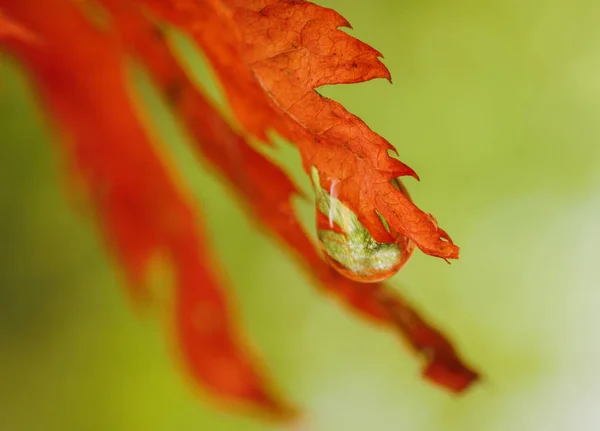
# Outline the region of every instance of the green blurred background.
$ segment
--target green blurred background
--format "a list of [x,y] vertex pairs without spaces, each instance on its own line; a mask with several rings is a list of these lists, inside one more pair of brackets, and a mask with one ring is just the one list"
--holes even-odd
[[[246,329],[262,353],[277,386],[306,411],[311,431],[459,431],[600,430],[600,277],[597,271],[600,254],[600,2],[588,0],[397,1],[369,0],[324,0],[319,3],[336,9],[354,25],[352,33],[382,52],[395,80],[321,89],[323,93],[340,101],[398,148],[401,159],[421,174],[422,182],[406,181],[417,204],[434,215],[461,247],[461,259],[450,266],[420,253],[391,282],[452,337],[469,360],[485,373],[485,382],[457,398],[419,379],[418,363],[392,334],[359,320],[329,298],[319,295],[287,255],[256,227],[206,165],[198,164],[141,73],[135,75],[151,116],[198,200],[216,250],[226,268]],[[79,210],[65,194],[65,162],[53,145],[51,132],[18,67],[6,57],[0,60],[0,431],[275,430],[272,425],[217,409],[206,397],[199,397],[181,372],[165,329],[166,309],[159,299],[141,313],[135,313],[125,294],[123,276],[105,250],[89,212]],[[294,149],[284,144],[276,157],[308,192],[309,186]],[[182,52],[203,82],[210,78],[202,63],[183,42]],[[312,203],[297,203],[306,225],[312,226]]]

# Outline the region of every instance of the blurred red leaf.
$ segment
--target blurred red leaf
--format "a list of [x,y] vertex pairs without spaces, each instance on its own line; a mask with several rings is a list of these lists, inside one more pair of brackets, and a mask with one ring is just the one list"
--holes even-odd
[[136,295],[144,294],[139,290],[150,259],[156,254],[168,256],[174,268],[176,292],[175,296],[177,329],[183,352],[195,377],[212,390],[214,395],[230,401],[252,405],[278,417],[288,417],[292,411],[269,391],[265,377],[257,369],[233,321],[221,282],[217,276],[215,264],[199,226],[199,220],[168,173],[167,168],[154,151],[150,140],[133,108],[126,86],[124,54],[116,38],[97,29],[69,1],[59,0],[2,0],[2,6],[27,27],[34,29],[44,42],[40,47],[17,42],[4,45],[25,65],[44,106],[62,133],[63,147],[93,198],[99,221],[112,248],[121,261]]

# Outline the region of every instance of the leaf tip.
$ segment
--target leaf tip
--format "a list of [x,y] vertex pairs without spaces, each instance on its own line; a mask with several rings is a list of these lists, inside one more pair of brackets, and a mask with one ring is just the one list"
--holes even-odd
[[464,392],[475,383],[481,380],[479,373],[469,368],[456,360],[445,360],[441,358],[432,361],[423,372],[423,377],[435,383],[445,387],[456,394],[460,394]]
[[[389,83],[393,83],[392,82],[391,74],[389,70],[385,65],[379,58],[378,61],[378,62],[382,67],[384,71],[382,75],[383,78],[387,80],[388,80]],[[380,55],[380,59],[384,57]]]

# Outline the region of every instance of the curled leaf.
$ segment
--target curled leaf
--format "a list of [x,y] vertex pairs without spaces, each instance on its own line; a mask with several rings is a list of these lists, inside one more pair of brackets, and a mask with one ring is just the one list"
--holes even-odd
[[246,131],[265,141],[267,131],[272,128],[299,148],[307,173],[312,165],[323,175],[322,186],[328,191],[334,178],[338,183],[338,198],[355,213],[360,221],[378,242],[390,242],[391,236],[382,226],[378,213],[386,220],[391,229],[409,238],[425,253],[447,259],[458,257],[458,248],[430,216],[419,209],[389,182],[397,177],[407,175],[418,178],[413,170],[387,153],[395,148],[338,103],[320,95],[315,89],[321,85],[361,82],[376,78],[390,78],[389,72],[379,59],[380,53],[342,31],[338,27],[349,27],[348,22],[335,11],[301,0],[230,0],[182,1],[140,0],[151,7],[157,14],[191,35],[210,61],[219,78],[234,112]]
[[[245,139],[236,133],[188,77],[168,48],[164,35],[149,23],[132,26],[132,17],[120,26],[128,44],[145,64],[166,101],[191,135],[195,150],[226,178],[230,187],[239,195],[259,223],[264,226],[284,244],[289,247],[326,292],[335,296],[352,309],[370,320],[390,327],[399,333],[425,362],[423,374],[435,383],[456,392],[462,391],[478,378],[478,374],[465,364],[446,337],[426,322],[408,302],[382,284],[367,285],[351,281],[334,272],[320,257],[297,219],[292,206],[292,198],[299,193],[298,189],[282,170],[250,146]],[[239,181],[240,165],[244,170],[244,181]],[[174,97],[173,88],[178,89]]]

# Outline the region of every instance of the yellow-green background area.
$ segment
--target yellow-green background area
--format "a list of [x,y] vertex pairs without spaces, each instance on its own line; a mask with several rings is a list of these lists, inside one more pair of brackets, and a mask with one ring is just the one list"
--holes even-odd
[[[434,214],[461,247],[461,259],[451,265],[417,252],[408,266],[391,282],[452,337],[469,360],[485,373],[485,382],[457,398],[419,379],[418,362],[391,333],[365,323],[314,289],[291,259],[255,226],[207,166],[197,162],[140,74],[134,75],[147,104],[146,112],[163,137],[203,213],[213,246],[224,265],[247,332],[261,353],[277,386],[306,411],[311,431],[590,431],[600,429],[600,264],[600,24],[600,2],[589,0],[544,0],[440,1],[324,0],[350,20],[356,30],[350,32],[382,52],[395,80],[321,89],[323,93],[340,101],[396,146],[402,159],[420,174],[422,182],[406,181],[417,204]],[[253,431],[277,429],[254,418],[223,412],[196,391],[181,371],[167,333],[165,304],[157,300],[146,311],[135,313],[126,298],[122,273],[105,250],[89,211],[80,211],[66,199],[63,159],[18,67],[2,56],[0,112],[0,427],[4,431]],[[311,192],[294,148],[284,145],[276,157],[303,187]],[[198,58],[182,49],[201,81],[208,77]],[[313,232],[311,203],[299,205],[301,215]]]

